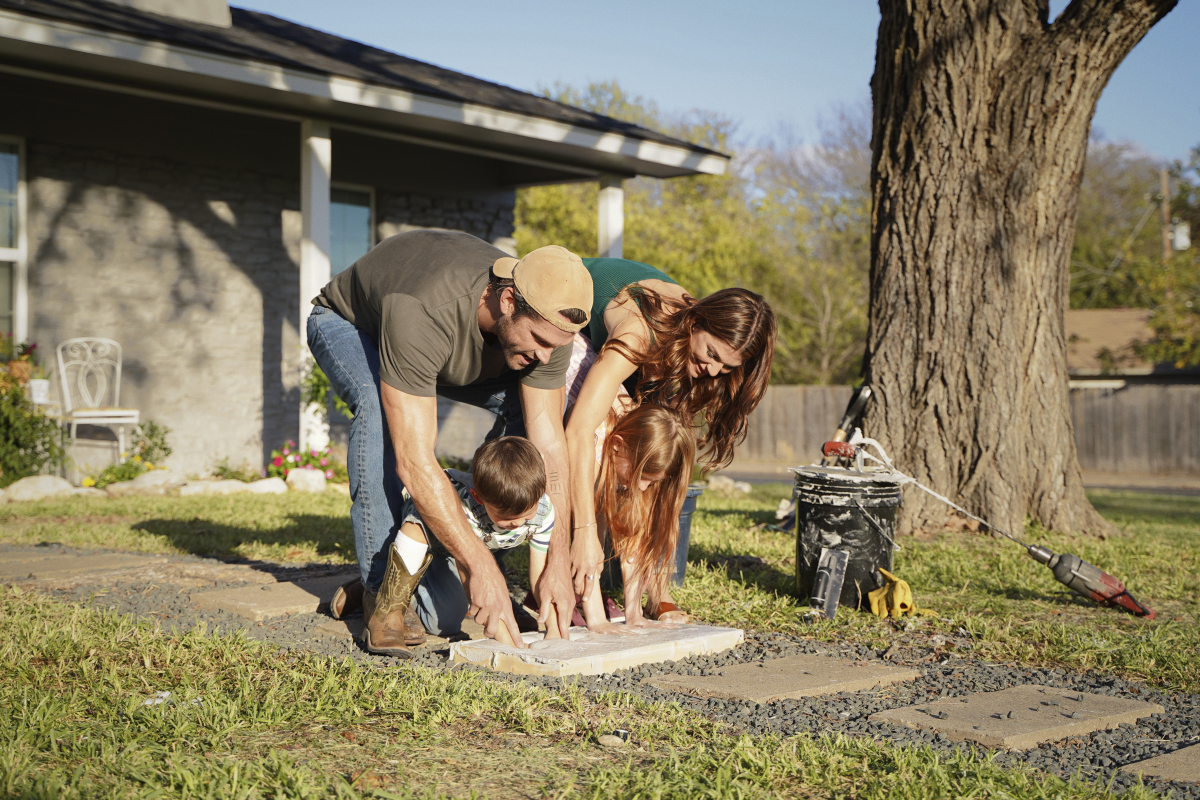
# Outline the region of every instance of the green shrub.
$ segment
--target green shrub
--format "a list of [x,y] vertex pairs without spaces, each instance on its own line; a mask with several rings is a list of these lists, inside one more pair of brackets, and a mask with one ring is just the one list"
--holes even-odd
[[316,363],[312,362],[308,371],[302,379],[301,388],[303,399],[306,405],[317,407],[319,413],[327,424],[329,420],[328,405],[328,400],[331,395],[335,408],[340,413],[348,420],[352,420],[354,416],[350,410],[348,404],[333,392],[329,381],[326,375]]
[[0,386],[0,487],[6,487],[21,478],[39,474],[46,470],[57,471],[64,463],[65,453],[61,443],[61,430],[57,422],[49,418],[27,398],[22,386],[14,381],[4,381]]
[[224,457],[211,468],[212,476],[225,480],[237,480],[247,483],[253,482],[263,477],[263,472],[254,469],[244,462],[240,467],[233,467],[228,457]]
[[150,420],[146,420],[134,429],[131,446],[122,456],[126,461],[108,466],[98,474],[84,479],[83,485],[102,489],[110,484],[131,480],[146,472],[157,468],[167,469],[159,463],[166,459],[172,452],[166,438],[171,430]]

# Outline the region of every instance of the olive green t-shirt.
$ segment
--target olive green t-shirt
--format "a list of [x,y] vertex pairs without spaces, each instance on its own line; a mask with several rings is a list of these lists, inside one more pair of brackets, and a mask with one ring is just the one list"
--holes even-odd
[[[500,349],[485,342],[478,321],[478,304],[486,288],[491,265],[506,253],[475,237],[454,231],[414,230],[384,240],[326,285],[312,303],[332,309],[370,336],[378,348],[381,380],[400,391],[414,396],[434,396],[438,386],[464,386],[496,378],[509,370]],[[548,364],[534,363],[517,372],[521,384],[540,389],[563,388],[571,351],[571,345],[555,348]]]

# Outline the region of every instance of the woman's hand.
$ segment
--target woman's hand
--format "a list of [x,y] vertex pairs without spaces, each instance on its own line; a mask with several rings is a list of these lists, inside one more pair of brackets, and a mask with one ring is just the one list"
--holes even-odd
[[604,564],[604,552],[597,533],[597,526],[593,524],[575,531],[571,549],[571,565],[573,576],[574,590],[577,597],[586,601],[596,590]]

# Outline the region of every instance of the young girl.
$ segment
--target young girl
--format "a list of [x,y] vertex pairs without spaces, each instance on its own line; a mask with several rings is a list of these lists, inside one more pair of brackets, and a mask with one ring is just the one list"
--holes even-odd
[[662,598],[672,573],[679,530],[679,517],[690,480],[697,447],[694,428],[675,410],[647,403],[617,418],[615,412],[609,417],[609,429],[603,440],[594,498],[599,537],[610,542],[623,579],[626,609],[624,629],[607,622],[601,591],[590,591],[585,596],[584,613],[589,630],[600,632],[628,632],[630,628],[650,624],[640,604],[643,593]]

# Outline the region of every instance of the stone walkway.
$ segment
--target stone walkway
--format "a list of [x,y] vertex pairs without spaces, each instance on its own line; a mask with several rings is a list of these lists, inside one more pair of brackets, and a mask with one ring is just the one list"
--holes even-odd
[[[1140,774],[1157,789],[1200,800],[1200,697],[1160,694],[1146,687],[1098,675],[1077,675],[1055,670],[1030,670],[953,658],[930,664],[923,658],[885,660],[869,649],[824,645],[793,637],[750,634],[741,645],[742,632],[691,625],[668,646],[647,647],[644,659],[622,655],[589,670],[600,677],[586,679],[594,690],[625,690],[659,702],[676,701],[750,734],[844,733],[947,749],[966,746],[1000,751],[998,763],[1024,763],[1068,776],[1077,770],[1120,787],[1132,785]],[[202,620],[224,632],[243,629],[251,637],[323,654],[378,661],[355,645],[362,618],[337,622],[322,613],[337,586],[354,574],[345,567],[282,568],[274,564],[230,563],[208,558],[73,550],[60,546],[0,547],[0,580],[156,620],[160,625],[186,630]],[[561,684],[562,669],[523,669],[520,665],[571,658],[590,658],[585,641],[551,644],[539,651],[520,651],[488,641],[452,645],[433,636],[412,662],[433,668],[449,664],[448,657],[533,673],[534,677],[498,676],[553,687]],[[470,622],[463,630],[472,640],[482,638],[480,627]]]

